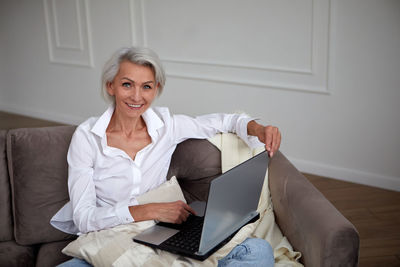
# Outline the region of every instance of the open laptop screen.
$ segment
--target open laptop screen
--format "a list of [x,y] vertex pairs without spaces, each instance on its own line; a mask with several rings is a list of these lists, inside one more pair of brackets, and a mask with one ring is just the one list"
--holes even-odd
[[200,254],[207,251],[239,229],[240,227],[258,214],[256,210],[261,192],[268,163],[268,154],[264,151],[253,158],[228,171],[211,182],[210,190],[207,204],[205,218],[199,250]]

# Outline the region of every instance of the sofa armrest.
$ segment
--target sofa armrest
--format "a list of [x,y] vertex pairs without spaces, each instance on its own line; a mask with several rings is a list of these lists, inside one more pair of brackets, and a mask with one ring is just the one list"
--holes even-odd
[[288,238],[294,249],[302,253],[302,261],[306,267],[319,266],[358,266],[359,240],[359,236],[357,230],[313,185],[290,163],[282,153],[278,152],[270,161],[269,172],[269,183],[270,189],[276,221],[284,235]]

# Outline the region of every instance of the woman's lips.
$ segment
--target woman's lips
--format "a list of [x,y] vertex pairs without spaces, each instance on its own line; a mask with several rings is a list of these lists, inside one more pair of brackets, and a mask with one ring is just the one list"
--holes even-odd
[[142,107],[144,105],[142,104],[130,104],[126,103],[128,107],[135,109],[138,109]]

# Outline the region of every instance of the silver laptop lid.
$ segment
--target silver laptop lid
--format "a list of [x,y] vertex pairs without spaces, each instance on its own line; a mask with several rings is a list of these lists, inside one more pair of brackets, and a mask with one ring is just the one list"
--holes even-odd
[[269,160],[266,150],[223,174],[211,182],[205,215],[205,219],[201,239],[199,250],[199,254],[204,254],[210,249],[239,229],[245,223],[257,215],[257,208]]

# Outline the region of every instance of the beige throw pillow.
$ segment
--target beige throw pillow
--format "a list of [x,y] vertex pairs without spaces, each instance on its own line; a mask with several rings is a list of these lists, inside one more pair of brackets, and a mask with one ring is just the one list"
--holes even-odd
[[[154,221],[144,221],[142,222],[132,223],[125,225],[120,225],[113,228],[92,232],[86,234],[80,235],[78,239],[70,243],[64,248],[62,252],[67,255],[85,260],[89,262],[94,262],[102,252],[110,247],[113,247],[107,254],[111,262],[119,257],[127,247],[134,245],[131,237],[154,225]],[[175,176],[172,177],[172,178],[156,188],[145,193],[137,198],[139,204],[168,202],[171,202],[180,200],[186,202],[184,196]]]
[[149,191],[142,195],[136,198],[140,205],[141,204],[154,203],[172,202],[174,201],[181,200],[186,203],[183,193],[175,176],[174,175],[171,179],[165,182],[158,187],[154,189]]

